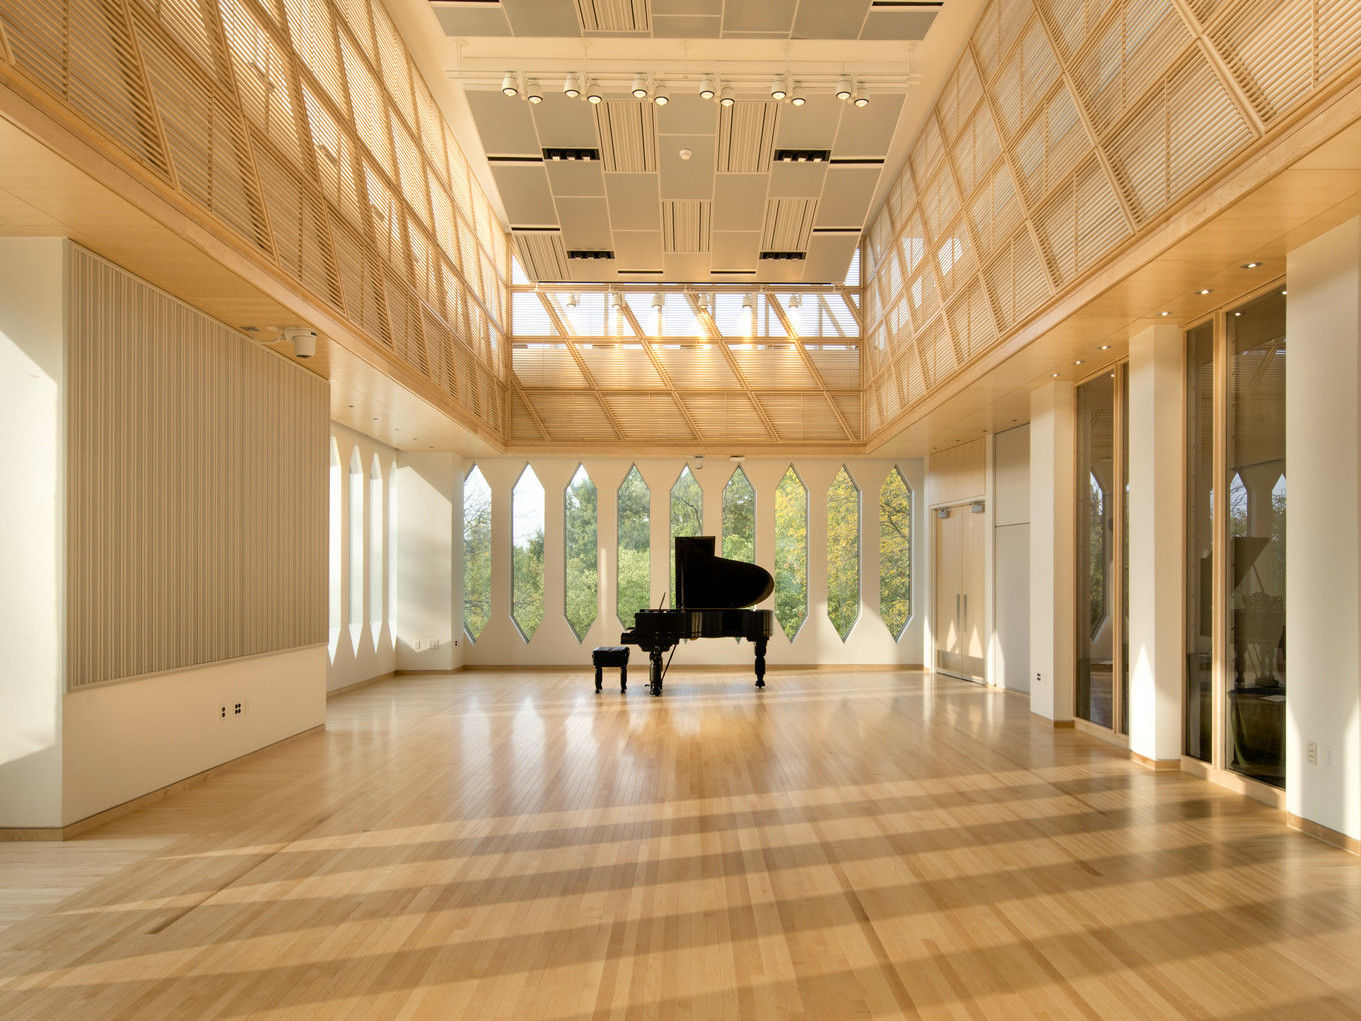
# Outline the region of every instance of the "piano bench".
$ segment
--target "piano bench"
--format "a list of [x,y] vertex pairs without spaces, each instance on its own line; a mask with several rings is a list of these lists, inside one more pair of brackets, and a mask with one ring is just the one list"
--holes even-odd
[[593,649],[592,659],[595,670],[595,689],[598,694],[602,689],[602,667],[609,666],[618,666],[620,670],[620,690],[624,693],[627,689],[627,666],[629,655],[629,648],[625,646],[600,646]]

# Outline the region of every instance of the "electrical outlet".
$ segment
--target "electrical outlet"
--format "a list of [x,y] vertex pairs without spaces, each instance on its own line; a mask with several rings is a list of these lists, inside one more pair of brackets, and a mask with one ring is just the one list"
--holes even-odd
[[412,647],[413,651],[422,651],[423,647],[423,640],[414,640],[412,643]]
[[226,719],[228,715],[228,706],[224,704],[220,706],[219,711],[219,715],[221,719]]
[[428,648],[433,649],[437,649],[440,644],[440,639],[431,639],[428,643]]
[[1309,741],[1306,746],[1306,760],[1308,764],[1314,765],[1318,765],[1318,743],[1315,741]]

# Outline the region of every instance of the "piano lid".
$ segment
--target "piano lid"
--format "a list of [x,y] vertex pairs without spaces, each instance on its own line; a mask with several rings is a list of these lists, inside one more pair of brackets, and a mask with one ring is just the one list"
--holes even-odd
[[698,608],[736,608],[748,606],[770,597],[775,583],[770,573],[758,565],[719,557],[714,554],[715,536],[692,536],[675,538],[676,578],[675,606],[679,609]]

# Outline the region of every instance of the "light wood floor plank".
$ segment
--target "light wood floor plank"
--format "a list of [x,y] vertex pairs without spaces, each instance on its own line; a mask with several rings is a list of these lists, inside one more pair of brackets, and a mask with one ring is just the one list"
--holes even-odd
[[743,671],[671,675],[665,697],[594,691],[590,672],[481,673],[393,678],[332,699],[326,730],[273,748],[62,845],[0,843],[0,1018],[534,1018],[557,1019],[937,1017],[1361,1017],[1361,861],[1285,827],[1280,813],[1183,774],[1143,770],[1114,748],[1032,718],[1023,697],[910,671],[776,672],[760,694]]

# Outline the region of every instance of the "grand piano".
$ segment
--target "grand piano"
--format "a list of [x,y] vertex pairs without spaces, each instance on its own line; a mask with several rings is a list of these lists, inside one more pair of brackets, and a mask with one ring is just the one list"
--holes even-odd
[[661,695],[663,683],[663,653],[674,648],[683,639],[723,637],[745,638],[754,644],[756,688],[764,688],[765,655],[773,621],[772,611],[749,608],[770,596],[775,586],[771,574],[757,565],[715,556],[715,536],[676,537],[675,542],[676,578],[674,609],[644,609],[635,614],[634,626],[621,634],[621,644],[636,645],[649,654],[651,694]]

